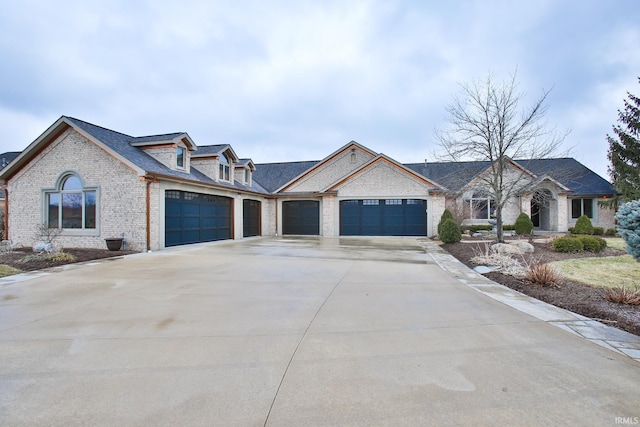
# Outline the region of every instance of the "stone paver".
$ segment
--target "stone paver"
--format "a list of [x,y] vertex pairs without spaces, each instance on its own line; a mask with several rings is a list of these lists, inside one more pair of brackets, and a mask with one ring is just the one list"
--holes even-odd
[[333,426],[338,425],[615,425],[617,417],[640,417],[637,393],[640,371],[634,343],[623,334],[609,335],[605,326],[564,311],[545,311],[545,307],[509,290],[501,290],[424,241],[409,238],[333,239],[307,238],[272,238],[198,245],[0,280],[0,425],[107,425]]

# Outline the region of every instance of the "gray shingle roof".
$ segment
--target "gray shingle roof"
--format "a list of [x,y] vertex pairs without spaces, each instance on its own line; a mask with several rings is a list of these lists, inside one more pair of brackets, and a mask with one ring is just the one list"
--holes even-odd
[[[516,163],[540,177],[546,174],[570,189],[572,196],[599,196],[616,194],[613,185],[583,165],[573,158],[548,159],[516,160]],[[405,166],[426,177],[454,191],[459,190],[476,176],[490,167],[490,162],[484,161],[474,162],[442,162],[406,164]]]
[[190,156],[194,157],[206,155],[217,155],[228,148],[230,148],[230,144],[217,144],[219,145],[214,145],[198,146],[196,150]]
[[274,163],[256,164],[256,169],[253,173],[253,180],[258,182],[268,191],[272,193],[273,192],[318,163],[320,161],[302,161],[300,162],[290,162]]
[[[231,184],[217,183],[192,166],[189,173],[171,169],[160,162],[142,150],[131,145],[131,143],[141,139],[117,132],[70,117],[65,118],[94,138],[103,143],[120,155],[135,165],[148,173],[158,174],[170,177],[185,179],[237,189],[267,193],[261,186],[255,186],[249,187],[237,182]],[[180,135],[185,133],[178,133],[176,134],[165,134],[168,135]]]
[[599,196],[616,194],[614,186],[609,182],[573,158],[558,158],[556,159],[539,159],[526,161],[522,160],[517,161],[536,175],[542,175],[547,174],[554,179],[569,188],[572,192],[572,196]]
[[185,134],[185,132],[179,132],[175,133],[165,134],[159,135],[155,135],[139,137],[134,137],[132,142],[136,143],[137,142],[143,142],[170,141],[179,136]]
[[1,154],[0,155],[0,170],[2,169],[8,164],[16,158],[21,152],[6,152]]
[[[193,167],[190,173],[170,169],[143,151],[130,144],[135,142],[159,140],[164,137],[168,140],[185,133],[175,133],[143,137],[134,137],[104,128],[70,117],[65,118],[146,172],[209,183],[215,182]],[[598,196],[615,194],[615,189],[610,183],[583,165],[573,158],[559,158],[554,159],[518,160],[516,162],[538,176],[547,175],[569,188],[574,196]],[[432,181],[454,191],[458,190],[480,173],[488,168],[491,163],[484,161],[476,162],[449,162],[411,163],[403,165]],[[321,161],[302,161],[300,162],[288,162],[256,164],[256,169],[253,173],[253,187],[248,187],[236,182],[228,187],[267,193],[273,192],[320,162]],[[230,147],[228,144],[200,146],[192,155],[216,154]]]

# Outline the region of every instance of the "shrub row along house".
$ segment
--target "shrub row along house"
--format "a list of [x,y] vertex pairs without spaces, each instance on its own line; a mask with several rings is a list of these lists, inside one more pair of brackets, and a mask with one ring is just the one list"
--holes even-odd
[[[41,225],[63,229],[58,241],[65,247],[105,247],[104,238],[124,237],[128,249],[143,251],[191,243],[256,236],[297,235],[342,236],[434,236],[437,232],[437,223],[446,206],[457,208],[469,224],[486,224],[492,219],[493,209],[491,195],[478,186],[479,178],[491,165],[484,162],[403,164],[353,141],[319,161],[311,161],[258,164],[238,156],[229,144],[197,146],[187,133],[134,137],[63,115],[0,172],[0,180],[5,191],[5,222],[8,238],[21,245],[32,245],[35,240],[35,230]],[[528,188],[513,198],[503,212],[505,224],[513,223],[521,212],[529,213],[539,229],[566,231],[583,213],[591,218],[594,224],[607,228],[613,227],[613,211],[599,206],[598,201],[615,194],[611,184],[572,158],[528,161],[510,160],[510,171],[530,180]]]

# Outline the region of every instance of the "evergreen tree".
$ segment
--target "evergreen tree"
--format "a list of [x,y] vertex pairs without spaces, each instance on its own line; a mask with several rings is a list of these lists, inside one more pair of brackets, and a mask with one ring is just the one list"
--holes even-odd
[[614,136],[607,135],[609,146],[608,157],[610,164],[608,170],[616,189],[620,194],[621,201],[627,201],[640,199],[640,99],[627,91],[628,99],[624,101],[624,110],[618,110],[618,124],[613,126]]

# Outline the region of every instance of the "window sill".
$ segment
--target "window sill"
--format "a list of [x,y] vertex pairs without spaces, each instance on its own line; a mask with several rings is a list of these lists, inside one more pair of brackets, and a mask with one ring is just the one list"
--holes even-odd
[[100,235],[99,229],[63,229],[59,236],[78,237],[96,237]]

